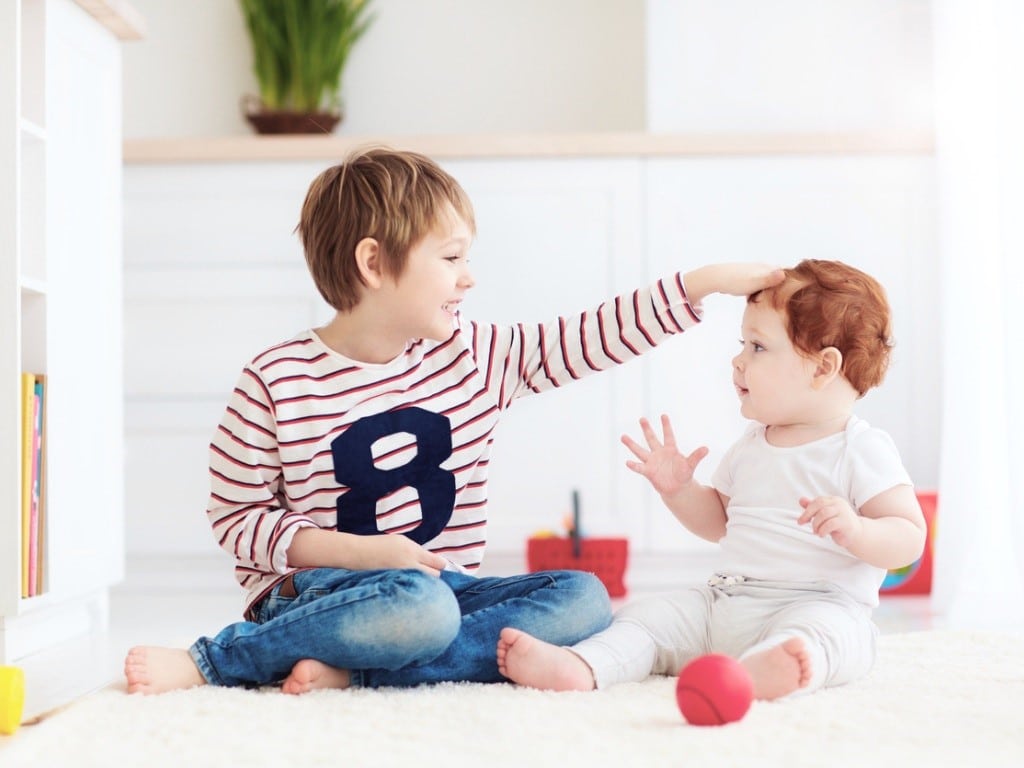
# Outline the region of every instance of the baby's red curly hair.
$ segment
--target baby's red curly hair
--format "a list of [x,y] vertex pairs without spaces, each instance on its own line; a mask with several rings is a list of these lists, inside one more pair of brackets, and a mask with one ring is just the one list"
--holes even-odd
[[786,277],[780,284],[748,296],[748,304],[764,300],[783,314],[789,336],[795,348],[802,353],[811,356],[828,347],[834,347],[841,352],[843,359],[841,372],[861,396],[882,382],[888,367],[892,348],[890,309],[885,291],[878,281],[860,270],[838,261],[808,259],[785,271]]

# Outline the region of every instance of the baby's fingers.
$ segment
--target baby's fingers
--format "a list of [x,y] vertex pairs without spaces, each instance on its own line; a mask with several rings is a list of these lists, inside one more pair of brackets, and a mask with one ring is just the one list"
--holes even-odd
[[655,450],[662,447],[662,443],[646,418],[641,418],[640,423],[641,429],[650,449]]
[[641,446],[628,435],[622,435],[621,441],[636,457],[642,461],[646,461],[650,454],[650,452]]
[[819,537],[824,537],[832,535],[840,531],[841,529],[841,522],[838,517],[832,517],[818,522],[815,532]]
[[664,413],[661,417],[661,421],[664,440],[666,446],[674,447],[676,444],[674,433],[669,417]]
[[693,451],[689,456],[685,457],[688,463],[694,468],[709,454],[709,449],[705,446],[701,446]]
[[804,497],[799,499],[799,503],[804,507],[804,511],[798,519],[798,524],[802,525],[810,522],[820,507],[820,504],[813,500]]

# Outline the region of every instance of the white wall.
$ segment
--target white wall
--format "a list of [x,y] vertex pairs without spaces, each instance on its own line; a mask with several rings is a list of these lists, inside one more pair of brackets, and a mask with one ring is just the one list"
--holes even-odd
[[[931,125],[930,0],[484,0],[373,0],[377,20],[353,52],[343,83],[347,116],[338,131],[351,135],[516,132],[621,131],[841,131],[928,130]],[[125,137],[202,136],[251,133],[238,108],[243,95],[256,92],[249,44],[237,0],[131,0],[147,20],[148,36],[124,49]]]
[[646,57],[647,61],[647,128],[653,131],[737,132],[929,131],[933,123],[930,0],[648,0]]
[[[349,113],[344,132],[397,134],[636,130],[642,128],[645,101],[652,128],[662,131],[819,133],[825,131],[928,132],[931,126],[930,20],[928,0],[620,0],[533,0],[513,5],[490,0],[376,0],[381,19],[356,54],[348,78]],[[930,155],[884,155],[445,161],[477,205],[479,233],[473,256],[479,283],[465,309],[480,320],[538,320],[580,308],[667,272],[713,261],[760,259],[789,265],[808,257],[844,259],[877,275],[890,288],[898,346],[889,381],[862,404],[865,417],[892,432],[918,485],[934,488],[937,473],[940,340],[935,269],[934,168]],[[130,166],[126,178],[126,361],[129,552],[209,552],[213,545],[205,521],[206,445],[240,366],[250,355],[323,317],[292,231],[306,186],[326,162]],[[632,366],[516,406],[503,424],[492,475],[492,546],[511,551],[534,527],[557,527],[573,487],[581,487],[592,530],[629,533],[640,550],[695,548],[623,464],[618,436],[642,414],[671,413],[686,443],[705,443],[720,453],[740,424],[727,376],[742,304],[714,303],[711,323]],[[126,52],[126,132],[133,136],[247,133],[233,106],[249,86],[247,45],[233,1],[135,0],[150,23],[150,41]],[[545,38],[524,57],[512,46],[538,34]]]
[[[891,432],[917,484],[934,488],[936,474],[939,343],[935,321],[933,169],[930,157],[901,157],[517,159],[443,162],[474,199],[479,233],[471,254],[477,285],[466,299],[466,316],[483,321],[535,323],[595,306],[612,295],[709,261],[756,260],[788,264],[810,257],[841,258],[878,276],[888,288],[899,346],[888,379],[858,409],[869,421]],[[243,363],[261,350],[329,317],[308,276],[293,229],[303,192],[322,162],[134,165],[126,173],[126,382],[128,537],[130,552],[212,552],[213,544],[203,511],[207,494],[207,444]],[[491,471],[489,543],[498,551],[514,551],[537,528],[559,528],[574,487],[580,490],[590,534],[629,534],[636,551],[695,551],[702,544],[675,524],[643,481],[625,469],[621,433],[635,433],[638,417],[670,413],[682,446],[708,445],[712,453],[701,468],[704,481],[742,426],[728,369],[736,347],[743,300],[720,298],[708,302],[706,323],[633,363],[512,406],[499,428]]]
[[[342,82],[347,116],[338,131],[348,134],[609,131],[642,129],[644,118],[644,3],[633,0],[372,0],[377,19],[355,48]],[[148,23],[147,39],[124,47],[125,137],[220,135],[251,132],[238,107],[243,94],[257,92],[251,70],[251,51],[237,0],[131,0]]]

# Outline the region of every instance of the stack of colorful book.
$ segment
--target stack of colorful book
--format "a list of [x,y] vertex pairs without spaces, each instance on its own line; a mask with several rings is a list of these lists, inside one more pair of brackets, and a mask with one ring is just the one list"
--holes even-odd
[[45,495],[45,401],[46,381],[44,375],[24,372],[22,376],[21,408],[22,418],[21,450],[22,464],[21,503],[21,543],[22,547],[21,570],[21,597],[33,597],[43,592],[43,546]]

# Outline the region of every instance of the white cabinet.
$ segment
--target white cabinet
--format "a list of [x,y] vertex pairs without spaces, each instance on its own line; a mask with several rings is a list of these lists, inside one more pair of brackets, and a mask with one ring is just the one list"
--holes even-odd
[[[91,14],[105,10],[105,2],[79,4],[70,0],[17,0],[0,4],[0,191],[0,436],[0,661],[16,660],[70,638],[103,630],[106,624],[108,588],[123,574],[123,453],[121,255],[121,55],[118,37]],[[23,562],[20,373],[27,371],[46,376],[45,482],[39,554],[41,581],[37,595],[23,597],[21,579]]]
[[[716,261],[762,261],[790,265],[804,258],[836,258],[860,265],[886,282],[894,310],[899,351],[885,386],[865,398],[861,413],[893,434],[919,486],[935,487],[938,416],[935,306],[933,160],[927,151],[844,153],[834,150],[731,155],[724,153],[661,155],[478,157],[450,153],[440,161],[462,183],[475,205],[478,233],[470,255],[477,284],[465,301],[466,316],[483,321],[540,321],[593,306],[606,298],[669,273]],[[318,160],[221,162],[136,162],[126,166],[126,402],[128,549],[129,558],[223,556],[223,583],[229,580],[229,559],[216,547],[203,514],[208,491],[207,446],[241,366],[252,354],[330,316],[310,281],[294,229],[306,187],[318,172],[346,153],[341,145]],[[638,417],[669,413],[687,446],[708,445],[714,452],[700,469],[707,475],[743,426],[729,375],[743,300],[717,297],[707,301],[707,323],[625,366],[513,404],[499,428],[490,478],[490,553],[522,552],[524,539],[537,528],[559,528],[574,488],[580,489],[587,533],[629,535],[634,553],[703,552],[706,544],[680,528],[643,480],[623,466],[628,453],[618,440],[623,431],[636,436]],[[169,472],[178,481],[162,495],[151,492]]]
[[[243,364],[259,351],[331,316],[309,277],[294,228],[308,184],[330,162],[132,165],[126,166],[126,428],[129,555],[220,556],[204,514],[208,493],[207,446]],[[642,165],[634,158],[549,160],[443,160],[473,199],[479,232],[470,257],[478,286],[466,298],[466,316],[492,322],[537,322],[594,307],[615,293],[628,290],[647,281],[641,222]],[[579,488],[590,533],[634,533],[643,522],[615,435],[635,420],[643,393],[641,361],[634,361],[615,373],[589,377],[561,390],[516,401],[500,424],[491,476],[489,540],[499,549],[514,550],[536,528],[560,528],[563,516],[571,511],[571,489]],[[178,482],[157,498],[150,491],[163,466],[171,469]],[[229,579],[229,562],[224,554],[224,580]]]

